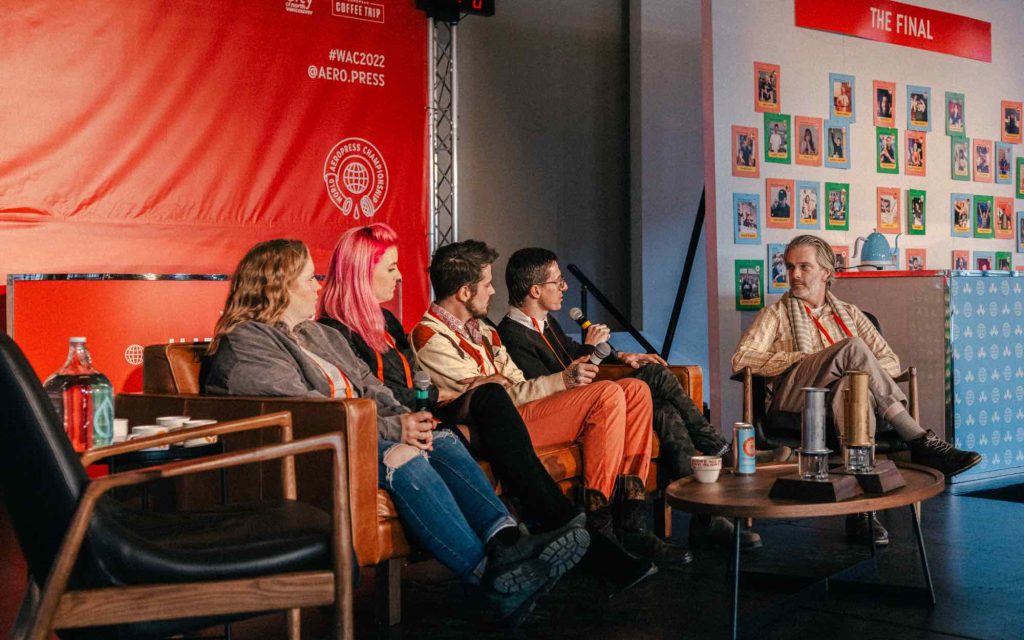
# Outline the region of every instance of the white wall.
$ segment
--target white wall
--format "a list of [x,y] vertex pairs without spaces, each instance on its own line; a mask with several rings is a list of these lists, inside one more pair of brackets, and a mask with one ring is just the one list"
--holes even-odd
[[[849,245],[875,228],[875,189],[879,186],[927,190],[927,235],[900,237],[899,247],[926,247],[928,268],[949,269],[952,249],[1013,251],[1013,241],[950,238],[949,194],[956,192],[1013,197],[1013,185],[953,181],[950,177],[949,140],[945,134],[943,98],[946,91],[965,93],[968,137],[999,140],[999,100],[1024,100],[1024,52],[1019,43],[1024,30],[1024,4],[1018,0],[991,0],[967,3],[942,0],[929,0],[912,3],[992,22],[993,63],[989,63],[795,27],[793,0],[706,0],[705,14],[711,19],[713,101],[705,112],[706,124],[713,124],[713,163],[709,163],[706,179],[714,184],[715,196],[708,213],[708,238],[717,240],[708,250],[711,321],[711,405],[724,425],[740,419],[740,384],[729,381],[731,355],[744,328],[751,322],[756,312],[735,312],[734,259],[765,259],[767,243],[784,243],[802,230],[762,229],[762,245],[734,245],[731,212],[732,192],[759,193],[764,220],[766,177],[814,181],[850,183],[850,232],[818,231],[832,245]],[[763,115],[753,111],[753,61],[781,64],[781,109],[784,114],[828,118],[827,78],[830,71],[855,75],[857,122],[851,127],[852,165],[849,170],[766,163],[760,148],[761,176],[758,180],[731,176],[731,125],[754,126],[763,132]],[[906,122],[906,84],[929,86],[932,91],[933,130],[927,134],[927,177],[876,174],[870,93],[873,80],[893,81],[897,86],[897,122],[902,146]],[[1015,158],[1024,151],[1021,145],[1014,145]],[[906,160],[901,149],[900,172]],[[1016,253],[1014,260],[1019,264],[1024,257]],[[768,304],[779,298],[771,294]]]

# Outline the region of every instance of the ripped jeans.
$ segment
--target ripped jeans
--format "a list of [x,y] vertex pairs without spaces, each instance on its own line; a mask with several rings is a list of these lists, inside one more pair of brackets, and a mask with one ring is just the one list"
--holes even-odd
[[394,460],[387,454],[395,446],[407,447],[396,442],[379,439],[379,486],[388,492],[394,502],[406,531],[428,551],[465,581],[478,584],[486,565],[485,543],[500,529],[517,524],[495,492],[479,466],[452,431],[441,429],[434,432],[433,451],[417,453],[411,457],[399,456]]

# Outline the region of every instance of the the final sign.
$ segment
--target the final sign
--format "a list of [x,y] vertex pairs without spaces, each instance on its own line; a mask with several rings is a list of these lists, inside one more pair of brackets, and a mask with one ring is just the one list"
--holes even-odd
[[846,34],[871,40],[938,52],[991,63],[991,23],[963,16],[902,3],[877,0],[846,0],[842,2],[823,2],[819,0],[795,0],[795,25],[800,27]]

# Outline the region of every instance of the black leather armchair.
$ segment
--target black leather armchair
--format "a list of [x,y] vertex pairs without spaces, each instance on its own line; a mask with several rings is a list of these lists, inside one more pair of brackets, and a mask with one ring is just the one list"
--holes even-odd
[[[336,432],[291,442],[291,416],[287,412],[190,429],[116,445],[85,454],[80,461],[72,448],[33,370],[11,338],[0,332],[0,475],[12,524],[30,571],[29,589],[11,637],[44,640],[54,631],[62,638],[158,638],[243,618],[262,611],[289,610],[289,637],[298,638],[300,607],[334,605],[336,637],[352,638],[352,567],[348,496],[343,484],[346,462],[340,436]],[[281,463],[285,498],[256,504],[233,504],[201,512],[152,513],[132,509],[106,495],[112,488],[267,460]],[[122,473],[90,481],[83,466],[109,455],[195,437],[273,427],[281,430],[281,444]],[[294,457],[317,451],[332,458],[334,499],[331,513],[295,501]]]

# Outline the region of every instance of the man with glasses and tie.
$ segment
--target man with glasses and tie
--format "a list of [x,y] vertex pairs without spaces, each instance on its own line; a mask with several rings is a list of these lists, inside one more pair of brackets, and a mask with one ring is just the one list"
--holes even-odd
[[[509,354],[528,378],[535,378],[563,370],[571,363],[594,354],[598,344],[608,342],[610,329],[605,324],[592,324],[584,331],[582,344],[567,336],[551,313],[562,308],[564,295],[568,287],[554,252],[541,248],[526,248],[515,252],[509,259],[505,274],[510,304],[509,312],[498,326],[499,335]],[[701,411],[685,393],[678,380],[661,357],[655,354],[614,352],[603,362],[629,365],[634,370],[628,378],[643,381],[650,388],[653,402],[653,429],[659,440],[660,483],[664,484],[692,474],[691,458],[699,454],[729,457],[731,452],[729,444],[717,429],[706,420]],[[698,518],[691,532],[691,544],[703,542],[705,537],[724,544],[732,539],[732,525],[728,520],[717,518],[709,523]],[[742,538],[745,547],[752,548],[761,544],[758,534],[744,530]]]

